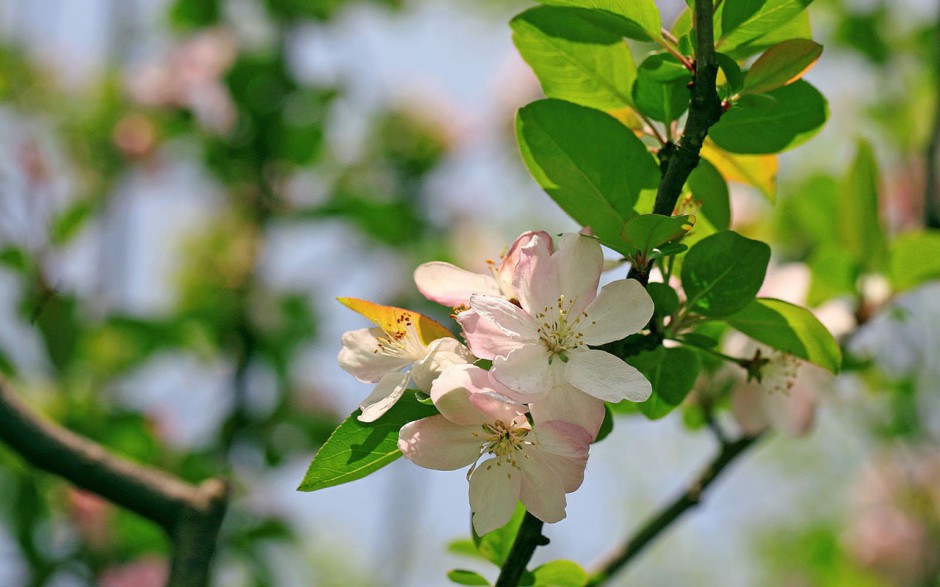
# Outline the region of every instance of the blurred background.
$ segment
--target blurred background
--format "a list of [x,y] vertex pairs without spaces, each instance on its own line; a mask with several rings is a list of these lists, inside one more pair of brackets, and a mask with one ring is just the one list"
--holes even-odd
[[[517,155],[511,126],[515,109],[540,96],[539,85],[513,47],[507,20],[528,3],[504,0],[3,0],[0,5],[0,370],[36,410],[128,457],[166,469],[194,482],[219,474],[233,480],[234,497],[220,537],[214,583],[227,586],[442,586],[451,567],[494,570],[447,550],[447,544],[470,534],[465,476],[424,470],[402,460],[362,481],[310,494],[295,491],[316,449],[370,390],[335,365],[340,334],[366,323],[333,299],[344,295],[412,308],[443,319],[447,312],[420,298],[410,278],[415,265],[435,258],[478,269],[524,229],[577,230],[528,177]],[[923,0],[816,0],[810,8],[815,38],[826,46],[821,61],[808,77],[830,100],[831,120],[818,138],[764,166],[763,188],[732,185],[735,229],[773,242],[775,261],[763,293],[810,304],[845,343],[848,371],[819,395],[814,427],[806,437],[772,436],[716,485],[703,506],[675,526],[613,585],[919,586],[940,585],[940,282],[896,292],[877,274],[835,283],[825,240],[840,212],[826,195],[839,188],[859,138],[873,142],[881,169],[881,223],[888,236],[939,221],[924,208],[928,155],[937,114],[938,2]],[[157,527],[30,467],[4,447],[0,449],[0,586],[162,586],[169,547]],[[551,545],[538,551],[536,562],[565,557],[589,566],[626,537],[655,507],[670,498],[716,449],[714,440],[694,419],[678,412],[665,420],[619,417],[611,437],[593,448],[585,485],[569,498],[568,519],[548,528]],[[681,0],[659,1],[666,25],[686,6]],[[653,48],[636,44],[637,58]]]

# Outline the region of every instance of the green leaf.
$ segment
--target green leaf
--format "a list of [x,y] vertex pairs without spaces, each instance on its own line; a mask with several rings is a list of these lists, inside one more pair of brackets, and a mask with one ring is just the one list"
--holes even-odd
[[92,218],[96,210],[89,202],[84,201],[76,204],[65,210],[61,215],[54,219],[50,232],[50,237],[53,243],[57,245],[61,245],[67,242],[80,231],[87,221]]
[[472,539],[462,538],[450,542],[447,547],[447,551],[454,554],[485,560],[485,558],[479,551],[476,544]]
[[473,571],[458,569],[448,571],[447,576],[452,582],[460,585],[477,586],[489,586],[490,582],[479,574]]
[[0,264],[22,274],[26,274],[32,266],[30,259],[21,248],[13,246],[7,246],[0,250]]
[[715,55],[717,64],[724,75],[730,91],[727,95],[732,95],[738,93],[743,86],[744,80],[744,74],[738,64],[734,59],[723,53],[717,53]]
[[647,285],[647,291],[654,303],[655,313],[660,316],[669,316],[678,309],[679,299],[678,295],[672,287],[665,283],[652,282]]
[[482,536],[478,536],[474,530],[473,537],[479,551],[485,558],[494,564],[501,567],[508,557],[526,512],[521,503],[517,503],[513,516],[507,524]]
[[644,257],[656,247],[667,242],[678,239],[691,230],[695,223],[695,217],[690,215],[674,216],[667,216],[659,214],[647,214],[633,217],[625,223],[621,232],[623,240],[635,247]]
[[875,271],[884,269],[887,253],[886,239],[879,217],[879,174],[872,146],[865,141],[859,141],[855,158],[842,181],[838,195],[835,228],[841,246],[851,254],[860,267]]
[[573,561],[563,560],[555,560],[538,567],[532,571],[534,578],[534,587],[584,587],[589,582],[589,577],[586,571],[579,565]]
[[839,370],[842,358],[840,347],[831,334],[810,311],[805,308],[780,300],[769,298],[757,298],[742,310],[724,319],[729,325],[750,337],[773,348],[786,352],[825,368],[834,373]]
[[928,280],[940,277],[940,231],[932,231],[910,232],[899,235],[890,246],[890,266],[889,275],[893,285],[899,290],[911,288]]
[[614,118],[600,111],[559,100],[549,99],[533,102],[519,111],[516,122],[516,133],[523,158],[532,176],[562,209],[583,226],[590,226],[602,243],[625,255],[631,254],[633,249],[620,239],[620,231],[625,221],[636,215],[633,209],[641,190],[656,188],[660,176],[659,169],[646,147],[633,133]]
[[627,358],[627,362],[639,370],[651,382],[653,391],[649,399],[636,405],[640,411],[650,419],[658,419],[667,415],[681,403],[692,389],[701,369],[701,359],[698,353],[686,347],[678,347],[670,348],[660,347],[652,351],[646,351]]
[[743,60],[750,56],[757,54],[784,41],[794,39],[810,39],[812,35],[809,13],[804,10],[791,20],[786,23],[755,39],[739,43],[722,43],[722,51],[737,60]]
[[597,23],[622,36],[644,41],[654,41],[660,38],[661,32],[661,21],[658,9],[654,0],[539,0],[543,4],[553,6],[581,8],[589,9]]
[[745,76],[743,84],[743,93],[764,93],[788,85],[800,78],[816,63],[822,53],[823,47],[811,40],[803,39],[793,39],[783,42],[769,49],[757,59]]
[[807,296],[807,303],[811,306],[816,306],[840,295],[855,294],[857,281],[859,277],[858,266],[847,252],[839,246],[826,245],[817,248],[811,255],[807,261],[811,275],[810,287]]
[[828,118],[828,103],[821,93],[802,79],[763,95],[744,95],[708,132],[713,141],[721,148],[734,153],[755,154],[768,154],[780,152],[804,143],[817,134]]
[[727,183],[719,171],[707,160],[701,159],[688,178],[688,185],[692,192],[693,198],[700,203],[700,214],[717,230],[725,230],[729,228],[731,220],[730,197]]
[[767,34],[787,23],[803,12],[813,0],[725,0],[721,20],[721,35],[716,46],[721,48],[726,46],[737,46]]
[[17,370],[15,365],[4,350],[5,349],[0,348],[0,373],[9,377],[15,377],[17,373]]
[[732,231],[723,231],[710,236],[695,244],[689,251],[684,260],[681,273],[683,286],[691,308],[703,315],[715,317],[731,314],[743,308],[753,300],[762,285],[770,257],[770,247],[763,242],[746,238]]
[[604,110],[620,108],[632,105],[631,89],[637,72],[630,49],[620,36],[601,27],[584,17],[586,10],[551,7],[536,7],[522,13],[509,22],[514,32],[513,40],[520,53],[536,74],[547,97],[567,100],[571,102]]
[[407,423],[437,414],[435,407],[420,404],[413,393],[407,393],[385,414],[373,423],[360,422],[357,418],[362,412],[358,409],[337,428],[316,454],[298,490],[308,492],[338,485],[362,478],[378,470],[399,458],[401,454],[397,447],[399,429]]
[[637,108],[649,118],[667,123],[676,120],[688,109],[691,95],[689,89],[689,84],[692,79],[691,73],[673,56],[667,53],[656,53],[644,60],[638,69],[633,88],[633,100]]

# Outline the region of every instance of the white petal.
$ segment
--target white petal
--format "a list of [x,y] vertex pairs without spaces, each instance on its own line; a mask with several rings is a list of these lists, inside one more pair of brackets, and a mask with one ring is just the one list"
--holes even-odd
[[[550,391],[554,383],[553,371],[549,363],[550,352],[540,342],[523,346],[513,351],[504,357],[497,357],[493,362],[492,374],[494,378],[517,393],[534,398]],[[554,360],[560,363],[560,358]]]
[[446,369],[451,366],[471,363],[476,359],[465,346],[455,339],[451,338],[442,338],[432,341],[427,348],[427,355],[422,359],[414,364],[411,371],[416,388],[425,392],[429,392],[432,382]]
[[553,248],[551,236],[543,231],[529,231],[519,236],[510,247],[505,257],[498,267],[498,276],[499,286],[504,296],[508,299],[518,299],[519,297],[514,285],[515,270],[520,260],[520,256],[523,249],[529,254],[533,253],[537,256],[544,258],[550,257]]
[[552,258],[558,268],[559,284],[560,288],[559,293],[563,293],[577,302],[570,313],[578,314],[594,300],[603,266],[604,259],[600,244],[595,239],[575,233],[566,233],[559,238],[558,249]]
[[594,437],[590,432],[577,425],[563,420],[555,420],[538,424],[536,428],[538,443],[530,452],[537,461],[543,463],[555,471],[564,486],[564,490],[569,493],[578,489],[583,481],[584,473],[589,453],[590,444]]
[[583,428],[591,435],[591,439],[596,437],[605,416],[604,401],[589,395],[570,385],[565,384],[557,386],[544,396],[530,404],[529,408],[537,428],[543,423],[555,420],[563,420],[577,425]]
[[504,396],[490,392],[479,392],[470,394],[470,401],[479,411],[487,416],[486,421],[491,422],[502,422],[507,425],[513,422],[528,429],[528,420],[523,416],[527,411],[527,407]]
[[473,525],[477,535],[483,535],[504,525],[511,519],[520,494],[521,474],[519,470],[507,464],[497,465],[497,459],[491,459],[480,464],[471,476],[469,494],[471,507],[473,511]]
[[508,354],[513,350],[527,343],[520,338],[507,335],[504,329],[487,319],[481,317],[477,312],[470,310],[458,314],[457,321],[461,326],[465,337],[473,354],[480,358],[491,360],[496,356]]
[[481,443],[473,434],[477,428],[454,424],[439,414],[406,424],[399,432],[398,447],[405,457],[421,467],[438,470],[456,470],[472,464],[479,455]]
[[473,393],[489,391],[490,378],[487,371],[472,365],[458,365],[445,370],[432,384],[430,394],[432,400],[443,416],[455,423],[466,425],[478,425],[491,420],[472,404],[469,397]]
[[[523,472],[520,490],[520,499],[525,507],[532,515],[546,523],[555,523],[565,518],[566,501],[564,485],[556,472],[541,459],[532,456],[518,460]],[[529,451],[530,455],[538,451]]]
[[652,389],[648,380],[636,369],[614,355],[598,350],[588,350],[568,353],[569,360],[565,366],[565,375],[569,383],[584,392],[603,400],[616,403],[625,399],[636,402],[645,401],[651,395]]
[[621,339],[642,329],[649,321],[653,314],[654,305],[649,295],[640,283],[632,278],[611,282],[603,287],[595,300],[584,312],[588,315],[582,318],[582,328],[583,342],[589,345],[599,345]]
[[470,295],[475,293],[500,296],[500,288],[495,278],[490,275],[473,273],[444,262],[433,262],[420,265],[414,272],[414,279],[418,289],[426,298],[449,307],[455,307],[468,304]]
[[550,240],[542,236],[535,236],[527,244],[518,248],[518,259],[513,274],[512,283],[522,308],[534,315],[545,308],[554,304],[560,291],[557,266],[552,258]]
[[389,410],[403,394],[411,377],[408,373],[391,373],[382,377],[376,385],[372,392],[360,405],[362,412],[357,419],[363,422],[373,422]]
[[535,340],[539,338],[536,321],[532,316],[519,307],[504,299],[491,296],[473,295],[470,300],[470,307],[483,318],[488,320],[500,328],[506,336],[524,340]]
[[412,362],[409,358],[390,356],[381,351],[378,346],[378,337],[385,337],[384,332],[378,328],[365,328],[344,333],[342,337],[342,348],[338,355],[339,366],[362,382],[373,383],[378,381],[386,374],[400,371]]

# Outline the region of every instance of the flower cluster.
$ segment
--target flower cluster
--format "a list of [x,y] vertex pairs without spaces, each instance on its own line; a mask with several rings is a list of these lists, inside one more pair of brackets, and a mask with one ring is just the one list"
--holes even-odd
[[637,280],[622,279],[598,288],[604,261],[600,245],[592,237],[566,233],[555,242],[545,232],[527,232],[518,237],[498,263],[490,262],[490,274],[476,274],[442,262],[425,263],[414,272],[418,290],[430,300],[452,308],[466,345],[454,338],[446,327],[418,313],[347,298],[340,301],[371,319],[377,327],[345,333],[339,364],[361,381],[377,384],[361,405],[360,421],[371,422],[385,414],[411,386],[428,395],[440,414],[405,424],[400,432],[398,445],[405,457],[422,467],[453,471],[467,466],[474,530],[480,535],[506,524],[519,500],[531,514],[548,523],[565,518],[566,495],[581,486],[590,443],[596,438],[605,414],[604,401],[644,401],[652,389],[641,373],[617,357],[593,347],[621,339],[644,328],[653,314],[653,302]]

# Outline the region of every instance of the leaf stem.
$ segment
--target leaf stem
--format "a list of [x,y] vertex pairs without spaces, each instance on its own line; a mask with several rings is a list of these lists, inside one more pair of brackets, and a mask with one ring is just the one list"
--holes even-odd
[[517,587],[536,548],[543,545],[548,544],[548,539],[542,533],[543,522],[527,511],[523,519],[510,552],[500,571],[495,587]]
[[754,445],[761,436],[760,435],[743,437],[735,441],[723,443],[718,454],[689,485],[687,489],[651,518],[617,550],[611,553],[593,574],[588,586],[596,587],[604,584],[625,567],[637,556],[656,538],[678,520],[685,511],[701,503],[703,493],[734,461]]
[[670,44],[665,38],[661,38],[656,41],[681,63],[685,68],[691,72],[695,72],[695,65],[688,57],[679,52],[677,48]]

